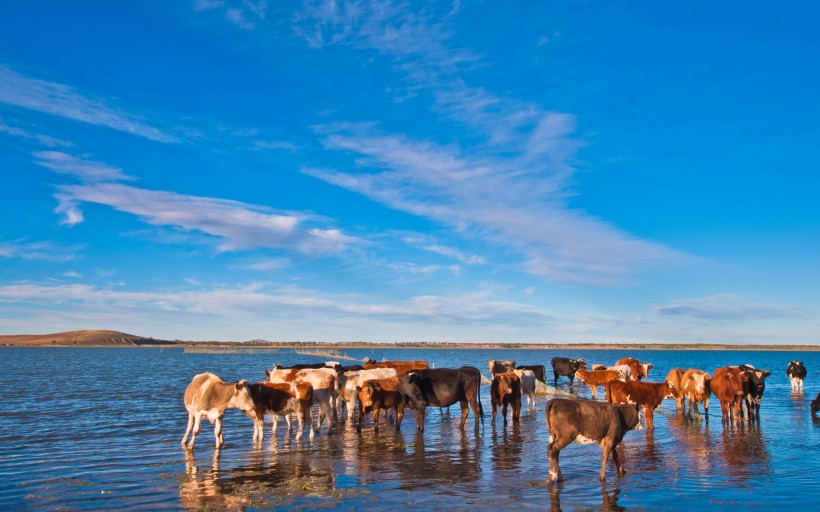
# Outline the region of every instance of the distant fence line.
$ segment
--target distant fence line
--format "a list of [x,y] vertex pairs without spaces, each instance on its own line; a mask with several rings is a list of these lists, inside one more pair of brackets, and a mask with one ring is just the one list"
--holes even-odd
[[185,346],[183,352],[186,354],[267,354],[279,352],[283,349],[279,348],[253,347],[197,347]]

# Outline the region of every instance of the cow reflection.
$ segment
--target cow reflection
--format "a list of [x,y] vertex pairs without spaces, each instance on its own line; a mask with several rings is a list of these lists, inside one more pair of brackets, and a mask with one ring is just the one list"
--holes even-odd
[[524,438],[520,424],[514,423],[511,430],[503,428],[496,432],[495,424],[493,427],[491,459],[494,471],[515,471],[519,470],[522,460],[522,454],[524,446]]
[[[686,461],[691,465],[691,471],[703,474],[709,474],[713,469],[715,464],[711,457],[715,449],[708,423],[690,420],[683,415],[669,416],[668,422],[669,430],[676,442],[673,452],[686,455]],[[668,457],[669,462],[673,463],[683,458]]]
[[196,459],[192,451],[186,451],[186,479],[181,482],[179,492],[180,508],[191,509],[244,510],[248,500],[241,496],[234,496],[225,492],[219,478],[221,450],[217,449],[214,453],[211,467],[201,472],[199,470]]
[[[617,488],[610,492],[606,489],[605,485],[601,485],[600,491],[602,500],[599,510],[603,512],[625,512],[627,508],[618,505],[618,498],[621,491]],[[562,512],[560,497],[560,492],[563,490],[564,482],[558,482],[553,485],[548,486],[550,494],[550,512]]]
[[426,489],[436,484],[444,483],[449,484],[459,484],[477,482],[480,478],[480,440],[472,439],[463,432],[457,431],[457,439],[448,439],[439,444],[430,444],[425,439],[424,434],[418,432],[413,434],[412,442],[408,437],[406,444],[407,449],[393,464],[398,473],[400,482],[399,488],[405,490]]
[[736,430],[724,431],[722,437],[723,441],[721,449],[722,458],[726,463],[728,474],[742,481],[756,478],[763,474],[771,474],[770,457],[763,434],[759,425],[741,423]]

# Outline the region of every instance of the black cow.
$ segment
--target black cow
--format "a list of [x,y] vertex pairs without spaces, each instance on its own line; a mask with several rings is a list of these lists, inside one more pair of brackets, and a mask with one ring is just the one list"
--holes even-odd
[[460,428],[464,427],[471,407],[475,418],[475,429],[479,428],[479,417],[483,421],[483,410],[479,396],[479,390],[481,382],[481,375],[478,369],[470,366],[456,369],[436,369],[414,370],[400,376],[399,389],[406,405],[414,411],[416,418],[417,430],[423,432],[424,428],[425,410],[426,406],[447,407],[459,402],[461,406],[462,416]]
[[343,368],[340,364],[336,362],[326,362],[322,363],[305,363],[297,364],[289,366],[285,366],[280,364],[274,364],[274,369],[282,369],[286,370],[293,369],[314,369],[329,368],[334,370],[338,373]]
[[759,412],[760,406],[765,389],[765,379],[772,374],[770,371],[757,369],[753,366],[744,364],[739,366],[740,370],[746,373],[749,379],[750,386],[749,393],[745,396],[745,400],[741,404],[741,417],[743,414],[743,406],[745,405],[747,419],[757,419],[759,422]]
[[585,359],[572,359],[564,357],[556,357],[551,360],[554,376],[554,386],[557,386],[557,381],[559,376],[565,376],[569,378],[571,384],[574,380],[575,374],[579,368],[586,369],[587,365]]
[[589,400],[553,399],[546,404],[546,421],[549,434],[548,454],[550,467],[548,481],[563,480],[559,465],[559,451],[574,441],[582,444],[597,443],[602,448],[602,458],[600,479],[604,481],[607,460],[611,456],[619,474],[625,473],[618,456],[616,449],[628,430],[642,430],[639,415],[639,407],[633,404],[627,405],[615,405]]
[[787,375],[790,379],[792,392],[796,391],[803,392],[803,381],[807,374],[807,370],[801,361],[791,361],[788,366],[786,372]]
[[516,367],[516,369],[523,370],[530,370],[534,373],[537,380],[546,383],[546,370],[544,365],[521,365]]
[[345,366],[341,366],[341,368],[336,370],[341,373],[345,372],[354,371],[359,371],[364,369],[365,368],[361,365],[347,365]]

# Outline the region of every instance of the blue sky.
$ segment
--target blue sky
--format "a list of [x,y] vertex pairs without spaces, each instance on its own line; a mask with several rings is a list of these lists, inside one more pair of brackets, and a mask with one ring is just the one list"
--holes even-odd
[[411,2],[196,0],[189,2],[2,2],[0,20],[0,334],[37,333],[99,328],[170,339],[366,341],[819,343],[820,339],[820,219],[819,68],[816,3],[717,5],[703,2],[664,6],[653,2]]

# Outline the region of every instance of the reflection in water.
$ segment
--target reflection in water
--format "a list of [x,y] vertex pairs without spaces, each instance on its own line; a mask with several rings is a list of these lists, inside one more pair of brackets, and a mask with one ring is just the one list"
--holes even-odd
[[520,424],[517,422],[496,430],[495,424],[492,427],[492,462],[494,471],[515,471],[519,469],[522,461],[522,454],[524,447],[524,438]]
[[726,430],[722,433],[723,443],[721,452],[723,459],[727,464],[728,474],[735,477],[742,482],[750,477],[755,478],[762,474],[771,474],[770,457],[760,425],[754,422],[750,423],[743,422],[735,429],[730,431]]
[[[613,489],[611,492],[607,491],[605,484],[601,484],[600,491],[602,500],[599,510],[603,512],[623,512],[627,509],[619,505],[618,502],[619,494],[621,493],[620,489]],[[548,485],[550,496],[550,512],[562,512],[561,504],[560,493],[564,491],[564,482],[555,482]]]
[[244,510],[246,503],[246,498],[241,496],[234,496],[225,493],[219,481],[220,461],[221,449],[216,449],[213,454],[212,465],[200,473],[193,451],[187,449],[185,462],[187,478],[180,484],[179,494],[181,507],[189,509],[207,509]]
[[684,455],[690,466],[685,471],[709,474],[714,468],[714,462],[711,456],[714,450],[708,422],[702,422],[688,418],[684,415],[677,415],[668,419],[669,430],[676,442],[675,452]]

